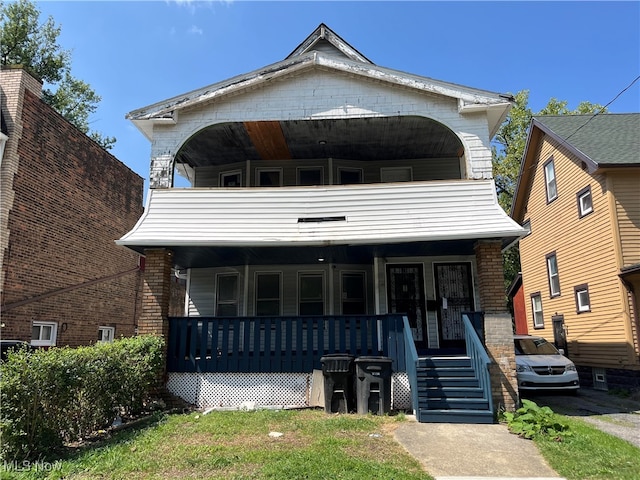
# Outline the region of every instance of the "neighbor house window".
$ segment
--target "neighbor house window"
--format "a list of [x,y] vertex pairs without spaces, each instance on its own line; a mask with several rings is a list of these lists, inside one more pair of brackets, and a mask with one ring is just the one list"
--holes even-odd
[[256,273],[255,316],[281,316],[281,273]]
[[527,236],[531,234],[531,223],[529,219],[526,219],[522,224],[522,226],[527,232],[525,236]]
[[115,327],[100,326],[98,329],[98,342],[103,343],[108,343],[113,342],[115,334]]
[[553,201],[557,196],[557,187],[555,171],[553,157],[544,165],[544,169],[546,188],[547,202]]
[[578,192],[577,197],[579,216],[581,218],[592,212],[593,210],[592,196],[590,186]]
[[540,292],[535,292],[537,293],[531,294],[531,302],[533,317],[533,324],[534,328],[544,328],[544,320],[542,306],[542,300]]
[[299,315],[324,315],[324,277],[322,273],[299,274]]
[[259,186],[273,187],[277,187],[282,186],[282,169],[256,169],[257,182]]
[[363,173],[362,169],[348,168],[338,168],[338,183],[342,185],[349,184],[354,184],[363,183]]
[[412,167],[383,167],[380,172],[381,178],[381,182],[407,182],[412,181]]
[[590,311],[590,304],[589,293],[587,284],[583,284],[575,287],[574,288],[576,304],[576,309],[578,313]]
[[238,289],[239,279],[237,274],[222,274],[217,277],[216,316],[227,317],[233,317],[238,316]]
[[220,187],[238,187],[242,186],[242,172],[239,170],[236,171],[224,172],[220,174]]
[[301,186],[323,185],[324,181],[323,176],[323,171],[322,167],[301,167],[297,169],[297,184]]
[[342,314],[366,314],[365,289],[365,276],[364,272],[344,272],[341,277],[341,288],[342,310]]
[[32,325],[32,336],[31,345],[36,346],[56,346],[57,330],[57,322],[46,322],[34,321]]
[[546,256],[547,267],[548,275],[548,279],[551,297],[560,296],[560,289],[559,276],[558,271],[557,258],[555,253],[551,253]]

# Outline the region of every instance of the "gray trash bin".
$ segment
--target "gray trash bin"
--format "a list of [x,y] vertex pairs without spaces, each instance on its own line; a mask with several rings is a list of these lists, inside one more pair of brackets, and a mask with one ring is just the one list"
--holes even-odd
[[379,356],[362,356],[355,359],[356,377],[357,414],[366,414],[370,412],[377,415],[381,415],[389,413],[391,409],[391,388],[392,366],[392,359],[387,357]]
[[355,400],[353,395],[354,377],[354,356],[346,354],[331,354],[321,357],[322,370],[324,379],[324,387],[325,413],[348,413],[354,410]]

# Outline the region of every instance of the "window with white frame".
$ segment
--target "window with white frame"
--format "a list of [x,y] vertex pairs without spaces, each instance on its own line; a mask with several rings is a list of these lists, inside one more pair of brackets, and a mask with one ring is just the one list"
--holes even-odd
[[234,171],[224,172],[220,174],[220,187],[242,187],[242,170],[236,170]]
[[115,327],[99,326],[98,329],[98,342],[103,343],[108,343],[113,342],[115,334]]
[[365,276],[364,272],[343,272],[341,276],[342,313],[346,315],[351,314],[366,314]]
[[216,305],[216,315],[222,317],[238,317],[239,279],[237,274],[221,274],[217,276]]
[[592,196],[590,186],[588,186],[577,193],[577,201],[578,205],[579,217],[581,218],[587,215],[593,211]]
[[281,274],[278,272],[261,272],[256,274],[255,303],[255,316],[281,316]]
[[531,222],[529,218],[522,223],[522,226],[527,232],[525,236],[527,236],[531,234]]
[[351,184],[356,184],[363,183],[363,170],[358,168],[338,168],[338,184],[342,185]]
[[587,312],[590,311],[590,304],[589,293],[587,284],[577,285],[579,286],[574,287],[576,306],[577,313]]
[[547,201],[548,203],[554,200],[557,196],[557,187],[553,156],[544,164],[544,172],[546,188]]
[[299,167],[297,170],[297,184],[301,186],[324,185],[323,171],[323,167]]
[[540,292],[535,293],[531,294],[531,302],[533,318],[533,324],[534,328],[544,328],[544,321],[542,305],[542,300]]
[[324,315],[324,275],[321,273],[301,273],[299,276],[299,315]]
[[256,170],[257,184],[264,187],[277,187],[282,186],[282,169],[271,169],[259,168]]
[[555,252],[547,254],[546,259],[548,275],[548,279],[550,291],[550,296],[555,297],[560,295],[560,286],[558,270],[557,257]]
[[57,337],[57,322],[48,322],[34,321],[32,325],[32,333],[31,346],[55,346]]

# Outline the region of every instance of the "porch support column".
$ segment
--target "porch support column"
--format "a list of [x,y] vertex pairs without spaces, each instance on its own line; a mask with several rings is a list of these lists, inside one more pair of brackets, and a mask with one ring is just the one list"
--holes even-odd
[[484,338],[487,351],[492,363],[490,367],[493,402],[496,411],[503,409],[511,412],[516,408],[518,401],[518,394],[513,336],[512,318],[507,309],[506,302],[501,244],[500,240],[481,240],[476,243],[475,248],[479,282],[478,286],[480,297],[481,308],[484,312]]
[[157,335],[163,337],[165,343],[163,355],[164,361],[162,376],[164,380],[166,372],[166,365],[168,333],[168,321],[170,297],[171,274],[173,263],[173,252],[167,249],[157,248],[159,249],[145,249],[145,270],[142,303],[142,309],[138,326],[138,335]]

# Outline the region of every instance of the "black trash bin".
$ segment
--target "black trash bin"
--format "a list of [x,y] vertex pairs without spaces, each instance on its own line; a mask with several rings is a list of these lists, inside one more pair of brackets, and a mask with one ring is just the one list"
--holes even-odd
[[389,413],[391,409],[391,388],[392,366],[392,359],[387,357],[379,356],[362,356],[355,359],[356,375],[357,414],[366,414],[370,412],[377,415],[381,415]]
[[354,375],[354,356],[346,354],[331,354],[321,357],[322,368],[324,380],[325,413],[348,413],[354,410],[355,400],[353,395]]

